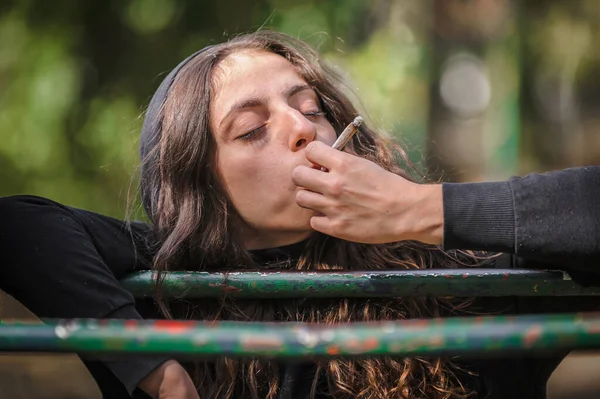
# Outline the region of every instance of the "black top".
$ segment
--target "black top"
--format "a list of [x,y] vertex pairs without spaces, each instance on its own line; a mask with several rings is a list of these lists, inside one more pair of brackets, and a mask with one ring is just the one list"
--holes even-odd
[[[18,196],[0,199],[0,253],[3,257],[0,272],[0,288],[13,296],[41,318],[141,318],[131,294],[120,286],[118,280],[134,270],[149,269],[151,260],[148,254],[134,248],[144,248],[150,233],[148,226],[142,223],[132,223],[133,238],[129,235],[124,222],[91,212],[65,206],[49,200],[32,196]],[[444,184],[445,249],[473,249],[518,253],[519,258],[504,258],[502,268],[509,264],[517,264],[521,267],[543,267],[539,262],[568,263],[571,273],[590,273],[600,257],[600,207],[596,205],[600,195],[600,167],[587,167],[522,178],[514,178],[504,183]],[[481,392],[480,397],[544,398],[547,378],[566,353],[553,353],[541,357],[524,354],[492,360],[470,359],[464,361],[465,366],[479,373],[480,377],[468,380],[468,384]],[[145,358],[104,362],[85,362],[106,398],[146,397],[135,386],[166,358]],[[580,299],[554,301],[547,299],[482,298],[479,303],[488,310],[495,306],[508,313],[524,313],[536,311],[567,311],[574,308],[582,309]],[[302,376],[310,365],[296,365],[284,371],[282,398],[303,398],[305,393],[297,391],[307,387]],[[274,257],[294,256],[294,246],[286,248],[255,252],[258,261],[267,262]],[[595,308],[595,301],[587,300],[588,307]]]
[[444,221],[444,248],[449,249],[465,249],[512,253],[524,259],[562,264],[566,262],[580,269],[596,272],[600,259],[600,166],[589,166],[539,174],[533,174],[523,177],[513,177],[507,181],[486,183],[447,183],[443,185]]

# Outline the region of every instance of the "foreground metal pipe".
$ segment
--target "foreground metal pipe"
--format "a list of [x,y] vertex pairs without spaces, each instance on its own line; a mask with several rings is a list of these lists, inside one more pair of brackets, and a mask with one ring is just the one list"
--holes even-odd
[[[380,297],[403,296],[462,296],[471,297],[494,296],[577,296],[600,295],[600,287],[583,287],[572,281],[567,273],[559,271],[546,271],[503,269],[473,269],[388,271],[350,272],[243,272],[219,273],[195,272],[172,272],[167,274],[164,281],[163,290],[164,295],[174,297],[184,296],[190,298],[227,296],[242,298],[347,297]],[[122,284],[137,297],[152,296],[154,289],[153,272],[147,271],[134,274],[122,280]]]
[[248,356],[291,357],[350,355],[396,355],[484,354],[489,356],[518,351],[600,348],[600,313],[579,313],[577,314],[477,317],[416,320],[376,323],[360,323],[332,326],[297,323],[258,323],[170,321],[78,320],[63,321],[48,320],[46,324],[0,323],[0,351],[71,352],[87,355],[111,355],[166,354],[177,357]]

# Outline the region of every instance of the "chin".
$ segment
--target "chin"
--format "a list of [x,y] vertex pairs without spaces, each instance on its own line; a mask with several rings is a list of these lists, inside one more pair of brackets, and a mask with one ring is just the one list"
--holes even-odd
[[304,226],[308,226],[310,229],[310,221],[312,217],[320,215],[319,214],[319,213],[315,211],[308,209],[298,207],[299,211],[294,219],[296,220],[298,225]]

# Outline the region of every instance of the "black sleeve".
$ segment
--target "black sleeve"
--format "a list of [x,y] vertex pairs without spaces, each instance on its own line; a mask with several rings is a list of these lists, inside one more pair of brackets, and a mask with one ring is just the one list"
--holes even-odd
[[524,259],[553,264],[572,264],[583,270],[597,269],[600,261],[600,166],[590,166],[513,178],[503,182],[477,183],[444,183],[443,188],[444,214],[444,249],[465,249],[512,253]]
[[[134,306],[134,297],[120,285],[118,279],[134,269],[144,269],[149,267],[150,255],[144,250],[149,232],[149,227],[142,223],[132,223],[130,230],[125,222],[90,212],[65,206],[43,198],[31,196],[0,197],[0,255],[2,262],[0,269],[0,288],[18,300],[40,318],[116,318],[141,319]],[[149,373],[167,359],[151,358],[103,362],[103,366],[113,373],[131,396],[140,381]],[[95,377],[103,391],[100,379]],[[94,374],[95,367],[89,369]]]

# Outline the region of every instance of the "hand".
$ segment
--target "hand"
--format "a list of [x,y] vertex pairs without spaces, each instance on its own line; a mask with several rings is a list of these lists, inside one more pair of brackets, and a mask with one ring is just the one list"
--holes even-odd
[[292,179],[297,186],[301,187],[296,196],[296,201],[299,206],[317,211],[319,215],[311,218],[311,227],[316,231],[350,241],[373,244],[407,240],[416,240],[431,244],[441,244],[443,233],[443,210],[441,185],[424,185],[411,182],[398,175],[389,172],[372,162],[347,153],[335,150],[323,143],[313,141],[305,149],[306,158],[315,165],[326,168],[328,172],[305,166],[298,166],[293,170]]
[[191,379],[185,369],[177,362],[173,360],[168,360],[148,375],[145,379],[141,381],[138,387],[144,391],[153,398],[164,399],[199,399],[199,396]]

